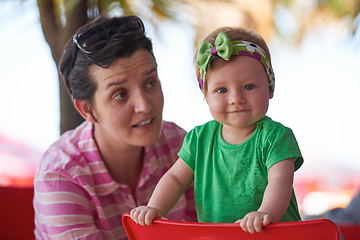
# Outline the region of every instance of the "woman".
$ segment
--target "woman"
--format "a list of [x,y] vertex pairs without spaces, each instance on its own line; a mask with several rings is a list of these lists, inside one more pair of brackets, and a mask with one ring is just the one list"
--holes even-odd
[[[86,121],[76,128],[63,134],[45,153],[40,163],[35,180],[35,195],[34,199],[35,217],[35,235],[37,239],[126,239],[126,234],[121,222],[121,216],[135,207],[147,203],[157,182],[176,160],[185,132],[176,125],[162,120],[163,96],[157,73],[157,65],[153,53],[151,40],[145,36],[143,23],[135,15],[117,18],[99,17],[83,27],[67,44],[60,62],[59,68],[75,107]],[[193,197],[193,188],[183,195],[167,217],[174,220],[196,221],[196,216]]]

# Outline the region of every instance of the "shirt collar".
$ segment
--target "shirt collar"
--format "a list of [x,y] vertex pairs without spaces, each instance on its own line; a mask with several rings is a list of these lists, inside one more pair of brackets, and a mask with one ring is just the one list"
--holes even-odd
[[119,188],[119,184],[113,180],[109,173],[107,168],[100,154],[96,143],[94,139],[93,134],[94,124],[90,122],[86,121],[84,124],[84,129],[79,137],[79,141],[78,145],[79,149],[85,157],[86,161],[87,161],[92,172],[92,175],[94,182],[95,193],[100,196],[105,195],[111,194]]

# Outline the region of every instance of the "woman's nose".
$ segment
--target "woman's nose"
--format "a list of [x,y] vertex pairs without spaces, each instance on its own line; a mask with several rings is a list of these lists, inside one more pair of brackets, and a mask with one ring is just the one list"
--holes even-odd
[[137,94],[134,97],[134,111],[138,113],[142,113],[140,112],[146,113],[150,111],[152,106],[150,101],[148,97],[145,93],[141,92]]

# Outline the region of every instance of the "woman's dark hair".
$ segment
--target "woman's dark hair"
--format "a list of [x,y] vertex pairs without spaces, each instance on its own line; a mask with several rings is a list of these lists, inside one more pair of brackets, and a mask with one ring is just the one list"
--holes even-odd
[[[65,46],[64,51],[59,64],[59,70],[64,80],[67,90],[73,99],[79,99],[88,100],[91,102],[93,96],[96,89],[96,84],[89,73],[89,68],[92,64],[96,64],[102,67],[106,68],[111,66],[112,62],[115,58],[124,58],[131,57],[134,52],[139,49],[146,49],[155,58],[153,52],[152,43],[150,39],[144,35],[143,36],[128,38],[130,37],[112,38],[111,37],[106,47],[91,53],[85,53],[77,47],[77,45],[73,42],[73,38],[71,37]],[[105,16],[100,16],[79,29],[76,33],[88,28],[98,28],[107,27],[108,25],[113,19]]]

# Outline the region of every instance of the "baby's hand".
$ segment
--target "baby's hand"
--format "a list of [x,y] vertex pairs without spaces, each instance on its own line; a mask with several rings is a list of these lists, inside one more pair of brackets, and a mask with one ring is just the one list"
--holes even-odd
[[237,220],[236,223],[240,223],[241,228],[245,231],[248,232],[253,233],[260,232],[262,231],[262,227],[269,224],[273,222],[273,219],[271,215],[265,212],[250,212],[241,219]]
[[134,222],[143,226],[145,226],[150,225],[155,218],[160,218],[163,216],[162,215],[161,211],[155,208],[150,207],[146,206],[142,206],[135,208],[130,211],[130,216]]

